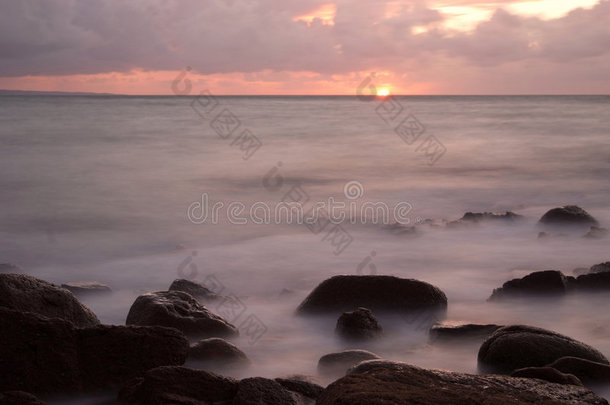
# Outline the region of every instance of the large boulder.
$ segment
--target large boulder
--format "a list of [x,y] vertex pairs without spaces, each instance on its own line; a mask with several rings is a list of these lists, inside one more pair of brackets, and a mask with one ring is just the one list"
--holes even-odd
[[377,337],[381,334],[383,330],[377,319],[373,315],[371,310],[361,307],[351,312],[344,312],[339,318],[336,325],[335,332],[337,335],[346,340],[358,341],[372,339]]
[[512,280],[505,282],[501,288],[495,289],[489,299],[491,301],[496,301],[508,298],[535,296],[563,296],[570,288],[570,282],[574,278],[568,278],[559,271],[553,270],[542,271],[534,272],[522,278]]
[[176,328],[192,338],[229,337],[237,336],[239,333],[236,327],[210,311],[189,294],[178,291],[160,291],[139,296],[132,305],[126,320],[126,325],[142,325],[147,326],[158,325]]
[[574,375],[564,373],[552,367],[529,367],[516,370],[510,374],[512,377],[529,378],[535,378],[554,383],[566,385],[572,385],[583,386],[582,382]]
[[189,359],[201,361],[207,363],[213,363],[214,365],[227,366],[245,366],[251,363],[250,361],[244,352],[242,351],[236,346],[220,338],[209,338],[207,339],[203,339],[191,346],[189,353]]
[[606,357],[596,349],[583,343],[558,333],[535,327],[520,325],[513,325],[500,328],[485,340],[479,349],[478,356],[479,367],[482,371],[502,373],[509,373],[517,369],[529,367],[540,367],[545,366],[562,357],[571,356],[608,364]]
[[332,376],[344,375],[348,369],[363,361],[381,358],[379,356],[369,351],[356,349],[354,350],[347,350],[340,352],[326,354],[319,359],[318,364],[318,371],[320,374]]
[[236,380],[207,371],[190,369],[185,367],[167,366],[152,369],[147,371],[142,375],[126,382],[119,392],[119,399],[122,403],[142,405],[157,405],[180,404],[188,405],[219,404],[231,404],[237,392],[238,384]]
[[386,312],[411,313],[421,311],[445,312],[447,305],[447,299],[444,293],[438,288],[432,285],[421,281],[390,276],[372,275],[373,276],[340,275],[326,280],[316,287],[300,305],[296,311],[301,314],[328,314],[337,315],[343,312],[359,307],[364,307],[376,312]]
[[217,294],[206,287],[198,283],[185,279],[175,279],[169,287],[169,291],[181,291],[187,293],[191,295],[195,298],[203,302],[213,301],[219,298]]
[[33,312],[51,318],[60,318],[71,322],[77,326],[86,327],[100,324],[99,320],[93,312],[82,304],[78,300],[71,292],[48,282],[23,274],[0,274],[0,307],[21,311]]
[[539,223],[540,224],[548,226],[567,226],[583,228],[582,227],[588,228],[591,226],[597,226],[599,225],[598,221],[583,209],[575,205],[569,205],[561,207],[555,208],[548,211],[540,218]]
[[232,405],[298,405],[297,400],[297,396],[289,391],[276,381],[260,377],[242,379],[238,384],[237,394],[233,400]]
[[574,357],[563,357],[547,365],[564,373],[572,374],[579,378],[584,384],[610,384],[610,366],[609,364],[592,361]]
[[360,372],[356,370],[328,386],[318,399],[317,405],[442,405],[457,404],[480,405],[494,404],[509,405],[553,404],[578,405],[606,405],[607,401],[585,388],[571,385],[554,384],[539,380],[491,375],[487,376],[423,369],[400,362],[393,365],[384,364]]
[[493,324],[464,324],[462,325],[434,325],[429,331],[430,340],[433,342],[446,343],[454,343],[458,341],[482,341],[502,326]]
[[181,364],[185,361],[189,343],[180,332],[174,329],[159,327],[96,326],[84,328],[78,328],[70,322],[56,318],[47,318],[40,315],[0,308],[0,325],[2,325],[2,343],[0,347],[0,391],[9,390],[21,390],[38,394],[55,393],[68,393],[113,388],[128,379],[152,367],[167,365]]

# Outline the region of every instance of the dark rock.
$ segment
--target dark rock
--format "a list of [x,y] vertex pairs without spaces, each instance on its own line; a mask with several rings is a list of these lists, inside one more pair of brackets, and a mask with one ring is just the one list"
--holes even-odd
[[159,367],[147,371],[141,376],[133,379],[124,384],[119,393],[119,400],[124,403],[144,405],[197,404],[231,404],[237,392],[238,383],[234,379],[206,371],[173,366]]
[[0,392],[0,405],[46,405],[42,401],[35,396],[29,393],[21,391],[8,391],[4,392]]
[[589,272],[590,273],[610,272],[610,262],[604,262],[591,266]]
[[466,324],[462,325],[453,326],[443,325],[435,325],[429,330],[430,340],[434,342],[450,342],[452,343],[458,341],[483,340],[486,338],[498,329],[502,327],[501,325],[489,324],[484,325],[474,324]]
[[337,335],[347,340],[365,340],[377,337],[381,334],[383,330],[377,319],[373,315],[371,310],[360,307],[354,311],[342,313],[337,322],[335,331]]
[[609,233],[608,229],[603,227],[591,226],[589,230],[583,237],[593,239],[599,239],[607,237]]
[[309,399],[316,400],[321,394],[324,388],[318,384],[308,381],[304,381],[300,379],[294,378],[276,378],[275,381],[277,382],[290,392],[296,393],[304,397]]
[[610,365],[603,363],[573,357],[563,357],[547,365],[564,373],[572,374],[579,378],[584,384],[610,384]]
[[575,376],[571,374],[566,374],[552,367],[529,367],[516,370],[511,374],[512,377],[527,378],[535,378],[553,383],[565,385],[570,385],[583,386],[582,382]]
[[188,336],[193,338],[226,337],[238,336],[239,332],[236,327],[210,311],[189,294],[178,291],[162,291],[142,295],[137,298],[131,307],[126,320],[126,324],[150,326],[155,325],[173,327],[180,330]]
[[494,290],[489,300],[491,301],[509,298],[533,296],[560,296],[565,294],[569,289],[569,279],[559,271],[553,270],[542,271],[534,272],[520,279],[514,279],[504,283],[502,287]]
[[217,294],[200,284],[189,280],[183,279],[175,279],[169,287],[169,291],[181,291],[189,294],[200,301],[207,302],[213,301],[219,298]]
[[296,396],[291,393],[276,381],[259,377],[242,379],[238,384],[238,388],[237,393],[231,405],[297,405]]
[[380,359],[380,357],[371,352],[363,350],[346,350],[341,352],[326,354],[319,359],[318,366],[318,373],[326,375],[344,375],[347,370],[353,366],[365,360]]
[[581,275],[576,278],[576,287],[578,291],[595,291],[610,290],[610,272],[599,272],[597,273],[593,273]]
[[500,328],[485,340],[479,350],[478,356],[479,368],[483,371],[503,373],[509,373],[517,369],[529,367],[540,367],[545,366],[562,357],[571,356],[609,364],[608,360],[597,350],[590,346],[558,333],[535,327],[520,325],[514,325]]
[[606,405],[607,401],[585,388],[571,385],[554,384],[539,380],[490,375],[485,376],[434,370],[427,370],[399,363],[391,367],[383,366],[370,369],[362,373],[352,373],[336,381],[327,387],[317,401],[317,405],[439,405],[460,404],[477,405],[490,404],[513,405],[526,405],[537,404]]
[[475,223],[483,221],[503,221],[512,222],[516,220],[523,219],[523,216],[514,213],[510,211],[508,211],[503,214],[499,213],[486,212],[480,213],[467,212],[460,220],[462,221],[475,222]]
[[152,367],[170,364],[182,364],[186,357],[188,343],[185,337],[177,330],[159,327],[96,326],[85,328],[78,328],[70,322],[57,318],[47,318],[41,315],[0,308],[0,325],[11,325],[2,329],[2,342],[0,349],[0,390],[21,390],[39,394],[50,393],[70,393],[103,389],[115,387],[125,379],[130,378]]
[[441,290],[432,285],[418,280],[404,279],[392,276],[365,275],[359,276],[347,275],[333,277],[326,280],[316,287],[300,305],[296,311],[301,314],[338,314],[359,307],[365,307],[377,312],[389,311],[405,313],[411,313],[419,311],[437,311],[443,314],[447,306],[447,298]]
[[98,325],[100,322],[94,313],[78,301],[72,293],[51,283],[23,274],[0,274],[0,307],[21,311],[32,312],[46,317],[63,319],[81,327]]
[[72,282],[66,283],[61,285],[61,287],[66,289],[78,296],[79,295],[95,294],[104,293],[108,293],[112,291],[110,287],[102,283],[95,281],[79,281],[77,282]]
[[539,223],[545,225],[572,226],[584,226],[588,227],[593,226],[599,226],[598,221],[583,209],[574,205],[566,206],[555,208],[548,211],[540,218]]
[[207,338],[209,339],[204,339],[191,346],[189,353],[189,359],[192,359],[207,362],[212,362],[220,365],[233,366],[244,366],[250,364],[250,361],[244,352],[243,352],[236,346],[220,338]]

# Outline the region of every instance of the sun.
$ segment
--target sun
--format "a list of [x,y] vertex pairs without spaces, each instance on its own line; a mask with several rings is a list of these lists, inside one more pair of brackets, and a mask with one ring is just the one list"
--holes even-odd
[[382,97],[388,96],[390,93],[388,89],[386,88],[382,88],[377,91],[377,96]]

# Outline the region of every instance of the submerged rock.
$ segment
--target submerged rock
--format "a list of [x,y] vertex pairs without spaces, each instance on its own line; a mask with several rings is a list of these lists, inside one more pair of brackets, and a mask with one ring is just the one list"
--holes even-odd
[[479,340],[482,341],[498,329],[502,327],[501,325],[489,324],[484,325],[474,324],[465,324],[463,325],[452,326],[444,325],[435,325],[429,330],[430,340],[434,342],[441,342],[452,343],[458,341],[475,341]]
[[346,350],[341,352],[326,354],[319,359],[318,366],[318,370],[321,374],[328,375],[344,375],[348,369],[361,362],[367,360],[380,359],[380,357],[373,353],[365,350]]
[[575,357],[563,357],[550,364],[546,367],[552,367],[564,373],[572,374],[579,378],[584,384],[589,384],[593,385],[600,384],[610,384],[610,365],[605,363],[597,362]]
[[605,405],[607,401],[585,388],[571,385],[553,384],[539,380],[490,375],[485,376],[435,370],[427,370],[401,363],[391,365],[387,364],[371,368],[361,373],[356,371],[336,381],[327,387],[317,401],[317,405],[393,405],[486,404],[519,405],[544,404]]
[[0,274],[0,307],[21,311],[31,312],[51,318],[59,318],[71,322],[75,325],[84,327],[98,325],[100,321],[91,310],[79,302],[77,298],[70,292],[51,283],[23,274]]
[[513,325],[500,328],[485,340],[479,349],[478,356],[479,368],[485,372],[510,373],[514,370],[529,367],[543,367],[565,356],[571,356],[608,364],[608,361],[604,355],[592,347],[569,337],[544,329],[521,325]]
[[0,390],[22,390],[39,394],[48,393],[69,393],[97,390],[116,387],[126,379],[130,378],[150,368],[165,365],[183,364],[188,350],[188,342],[182,333],[174,329],[159,327],[97,326],[79,328],[70,322],[57,318],[47,318],[41,315],[0,308],[0,325],[11,325],[2,331],[2,343],[0,347]]
[[575,376],[571,374],[566,374],[552,367],[529,367],[516,370],[510,374],[512,377],[529,378],[535,378],[558,384],[567,385],[583,386],[582,382]]
[[119,393],[119,400],[124,403],[142,405],[157,405],[180,404],[188,405],[211,404],[231,404],[237,392],[238,384],[236,380],[207,371],[190,369],[184,367],[166,366],[152,369],[125,383]]
[[213,301],[219,298],[217,294],[206,287],[198,283],[189,280],[183,279],[175,279],[169,287],[169,291],[181,291],[189,294],[200,301],[207,302]]
[[366,340],[376,338],[381,334],[383,330],[377,319],[373,315],[371,310],[361,307],[351,312],[344,312],[339,318],[336,325],[335,333],[342,338],[348,340]]
[[569,205],[561,207],[554,208],[546,212],[539,220],[539,224],[554,226],[571,226],[584,227],[597,226],[599,225],[598,221],[583,209],[575,205]]
[[75,282],[71,282],[67,283],[61,285],[61,287],[68,290],[77,296],[80,295],[93,294],[108,293],[112,291],[110,287],[102,283],[95,281],[79,281]]
[[400,278],[392,276],[371,275],[367,276],[341,275],[326,280],[316,287],[300,305],[296,311],[300,314],[338,314],[359,307],[365,307],[377,312],[389,311],[404,313],[411,313],[419,311],[437,311],[443,314],[447,306],[447,299],[444,293],[438,288],[430,284],[417,280]]
[[589,273],[593,273],[610,272],[610,262],[604,262],[591,266],[589,270]]
[[239,334],[237,328],[219,316],[212,313],[189,294],[179,291],[160,291],[139,296],[131,307],[126,320],[126,325],[136,325],[149,326],[156,325],[173,327],[181,331],[189,337],[196,338],[221,337],[233,337]]
[[586,292],[591,291],[599,291],[610,290],[610,272],[604,272],[600,272],[585,274],[578,276],[575,283],[576,287],[578,291]]
[[508,298],[522,297],[527,296],[560,296],[565,294],[570,288],[570,282],[574,278],[568,278],[559,271],[553,270],[542,271],[534,272],[522,278],[508,281],[499,289],[495,289],[489,299],[491,301],[496,301]]
[[209,339],[204,339],[191,346],[189,353],[189,359],[191,359],[208,362],[212,362],[219,365],[226,366],[244,366],[250,364],[250,361],[244,352],[243,352],[236,346],[220,338],[207,338]]
[[603,227],[591,226],[589,230],[583,237],[593,239],[599,239],[607,237],[609,233],[608,229]]

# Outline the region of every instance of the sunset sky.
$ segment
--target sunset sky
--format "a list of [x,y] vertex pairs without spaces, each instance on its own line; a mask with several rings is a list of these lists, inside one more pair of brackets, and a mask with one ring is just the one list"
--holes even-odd
[[360,83],[375,71],[371,83],[394,94],[610,94],[610,0],[536,0],[522,1],[500,0],[387,0],[199,0],[140,0],[118,1],[67,0],[63,1],[0,0],[0,89],[101,92],[128,94],[173,94],[172,81],[187,78],[192,86],[186,89],[184,80],[179,81],[177,91],[186,94],[208,89],[215,94],[354,94]]

